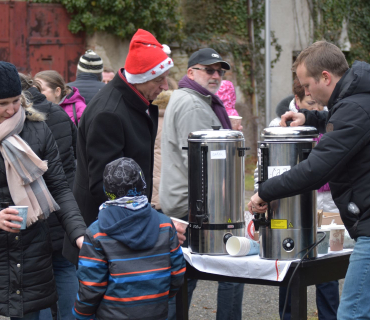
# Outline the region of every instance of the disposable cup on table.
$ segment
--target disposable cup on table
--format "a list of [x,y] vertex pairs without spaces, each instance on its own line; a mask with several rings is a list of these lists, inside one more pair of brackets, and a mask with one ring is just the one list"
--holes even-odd
[[318,252],[320,254],[328,254],[330,235],[330,229],[326,229],[322,228],[317,230],[317,240],[321,240],[324,235],[325,235],[325,239],[317,246]]
[[330,250],[333,251],[339,251],[343,250],[344,237],[345,231],[345,227],[340,225],[337,225],[339,226],[331,227],[330,232]]
[[[22,227],[19,229],[23,230],[26,229],[27,217],[28,210],[28,206],[10,206],[8,207],[14,209],[18,211],[18,216],[23,218],[23,221],[19,221],[11,220],[12,223],[20,225]],[[14,228],[12,229],[16,229],[18,228]]]
[[255,241],[249,239],[245,237],[240,237],[232,236],[227,240],[226,245],[226,250],[230,256],[243,256],[257,254],[259,253],[259,244]]

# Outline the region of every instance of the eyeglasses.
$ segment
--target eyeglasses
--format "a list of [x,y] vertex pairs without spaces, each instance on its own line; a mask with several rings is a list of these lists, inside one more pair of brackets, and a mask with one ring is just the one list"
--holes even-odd
[[217,71],[220,77],[224,76],[224,75],[226,71],[221,69],[205,68],[198,68],[195,67],[191,69],[201,70],[205,70],[208,75],[212,75]]

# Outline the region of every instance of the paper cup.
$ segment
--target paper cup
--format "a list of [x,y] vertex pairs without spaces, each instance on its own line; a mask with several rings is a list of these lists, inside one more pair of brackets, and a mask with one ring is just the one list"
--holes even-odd
[[333,251],[339,251],[343,250],[344,237],[345,231],[344,226],[334,226],[336,227],[331,227],[330,232],[330,250]]
[[259,251],[259,244],[255,241],[249,239],[245,237],[238,237],[234,236],[229,238],[226,244],[226,250],[230,256],[244,256],[248,255],[257,254]]
[[238,129],[241,124],[242,117],[240,116],[229,116],[229,117],[232,127],[233,130],[238,130]]
[[178,225],[179,224],[185,228],[186,230],[187,226],[188,228],[189,222],[176,218],[172,217],[170,217],[171,219],[174,223],[175,225],[175,221]]
[[330,235],[330,229],[318,229],[317,232],[318,232],[317,239],[320,240],[321,240],[324,235],[323,236],[322,232],[326,234],[326,236],[324,240],[317,246],[319,255],[320,254],[328,254]]
[[[23,222],[11,220],[11,222],[17,224],[21,226],[20,230],[21,229],[22,230],[26,229],[27,218],[28,206],[10,206],[8,207],[14,209],[18,211],[18,216],[22,217],[23,218]],[[14,228],[12,229],[16,229],[18,228]]]

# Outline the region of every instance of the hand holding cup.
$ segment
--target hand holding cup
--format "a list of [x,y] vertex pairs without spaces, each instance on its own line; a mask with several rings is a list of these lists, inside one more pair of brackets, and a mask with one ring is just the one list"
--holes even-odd
[[182,245],[186,239],[185,235],[186,229],[189,223],[186,221],[172,217],[170,217],[173,222],[176,229],[178,238],[180,245]]
[[11,207],[10,207],[0,211],[0,228],[5,231],[13,233],[17,233],[20,232],[21,226],[23,219],[19,214],[18,210],[15,209]]

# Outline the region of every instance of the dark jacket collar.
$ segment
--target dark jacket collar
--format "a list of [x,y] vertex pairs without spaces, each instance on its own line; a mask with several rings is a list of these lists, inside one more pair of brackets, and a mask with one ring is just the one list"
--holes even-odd
[[44,95],[35,88],[36,87],[32,87],[27,90],[31,95],[32,101],[32,102],[36,103],[40,103],[46,100],[46,96]]
[[92,73],[79,73],[76,78],[76,82],[78,80],[91,80],[101,82],[99,79],[99,75]]
[[329,110],[338,102],[342,99],[357,94],[361,94],[365,93],[370,94],[370,76],[369,78],[370,70],[370,65],[363,61],[355,61],[350,69],[347,70],[340,80],[336,85],[332,94],[330,98],[327,106]]

